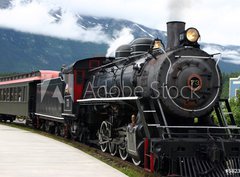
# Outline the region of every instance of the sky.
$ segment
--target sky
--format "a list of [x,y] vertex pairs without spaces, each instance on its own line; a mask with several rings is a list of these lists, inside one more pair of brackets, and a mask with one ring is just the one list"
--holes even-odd
[[[70,0],[31,0],[27,3],[22,0],[13,0],[13,6],[9,9],[0,9],[0,27],[12,28],[13,29],[25,32],[48,35],[56,37],[87,41],[97,41],[100,43],[111,43],[112,39],[103,32],[101,26],[97,26],[91,29],[86,30],[77,24],[75,14],[85,15],[89,15],[97,17],[109,17],[130,20],[139,23],[148,27],[166,31],[166,22],[174,20],[186,21],[186,27],[196,27],[199,31],[201,35],[201,42],[214,43],[224,45],[240,45],[240,0],[154,0]],[[49,15],[49,11],[59,8],[63,8],[63,16],[61,22],[56,24],[53,17]],[[121,34],[129,34],[128,29],[124,29],[115,35],[118,36]]]

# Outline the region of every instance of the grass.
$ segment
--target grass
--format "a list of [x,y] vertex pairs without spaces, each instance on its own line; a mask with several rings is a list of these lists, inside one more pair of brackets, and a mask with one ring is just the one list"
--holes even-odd
[[5,125],[12,127],[17,128],[42,135],[46,137],[51,138],[53,139],[69,145],[78,149],[96,158],[109,165],[125,174],[130,177],[154,177],[155,175],[151,173],[149,173],[143,170],[143,168],[138,167],[131,163],[126,161],[122,161],[119,157],[112,157],[110,154],[104,153],[98,149],[86,145],[75,141],[50,134],[39,130],[33,129],[24,125],[17,124],[11,123],[5,123],[1,122],[0,124]]

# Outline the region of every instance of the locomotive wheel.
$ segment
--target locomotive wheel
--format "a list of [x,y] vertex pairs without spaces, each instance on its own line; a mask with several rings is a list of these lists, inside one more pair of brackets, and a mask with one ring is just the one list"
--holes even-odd
[[65,126],[63,124],[59,126],[59,136],[64,137],[65,137],[65,133],[66,135],[65,131],[66,132],[65,130]]
[[118,150],[118,146],[117,145],[113,143],[109,143],[109,151],[112,156],[115,156],[116,155]]
[[79,136],[79,128],[78,123],[74,121],[74,123],[73,121],[70,127],[71,139],[76,140],[77,140],[77,139]]
[[17,116],[16,118],[19,122],[23,122],[26,118],[22,116]]
[[49,132],[50,128],[48,121],[46,121],[45,124],[45,131],[48,132]]
[[83,128],[80,128],[79,133],[80,131],[78,139],[80,141],[78,142],[87,143],[90,138],[89,132],[85,127],[81,127]]
[[41,120],[39,124],[41,124],[39,126],[40,130],[45,131],[45,121]]
[[108,147],[108,144],[106,143],[102,144],[101,143],[100,147],[102,151],[102,152],[106,152]]
[[100,128],[99,135],[99,139],[100,147],[102,151],[102,152],[106,152],[108,148],[108,142],[110,131],[108,127],[106,122],[104,121],[103,121]]
[[134,165],[139,166],[141,164],[141,160],[137,160],[133,158],[132,159],[132,163],[133,161]]
[[60,134],[59,125],[57,124],[55,124],[54,131],[54,135],[59,136]]
[[128,157],[128,153],[126,149],[126,144],[125,143],[121,143],[123,144],[119,145],[119,154],[121,158],[121,159],[125,161]]
[[46,121],[45,124],[45,131],[49,133],[52,133],[52,127],[50,122],[48,121]]

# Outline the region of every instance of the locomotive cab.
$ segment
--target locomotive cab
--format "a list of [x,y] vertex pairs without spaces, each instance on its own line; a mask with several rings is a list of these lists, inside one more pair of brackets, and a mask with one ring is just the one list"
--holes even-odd
[[62,76],[66,84],[66,86],[64,96],[64,110],[65,116],[71,115],[75,115],[77,112],[77,100],[82,99],[84,94],[83,91],[86,80],[88,79],[89,71],[90,70],[99,66],[100,66],[105,58],[97,57],[99,58],[94,58],[79,60],[71,65],[62,69]]

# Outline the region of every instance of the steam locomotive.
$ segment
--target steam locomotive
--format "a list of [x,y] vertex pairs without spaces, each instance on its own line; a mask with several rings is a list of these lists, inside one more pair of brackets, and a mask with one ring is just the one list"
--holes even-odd
[[[198,41],[200,35],[197,29],[193,28],[185,29],[185,22],[167,22],[167,44],[166,49],[161,39],[139,38],[128,44],[120,46],[116,51],[114,58],[98,57],[80,60],[69,66],[63,67],[58,75],[41,74],[41,72],[28,74],[25,93],[26,111],[21,113],[6,109],[0,110],[1,114],[12,120],[18,115],[27,116],[27,124],[43,130],[80,141],[89,144],[98,144],[103,152],[108,152],[113,156],[119,154],[122,160],[131,158],[135,165],[143,165],[146,170],[153,172],[159,172],[164,175],[193,177],[206,176],[216,176],[239,175],[237,170],[240,169],[240,135],[227,100],[220,99],[222,84],[221,73],[217,64],[218,60],[216,55],[211,55],[200,49]],[[15,96],[15,102],[19,102],[18,95],[21,91],[12,87],[13,83],[17,89],[22,77],[18,75],[7,79],[0,78],[0,93],[7,98],[0,104],[5,104],[8,97]],[[35,75],[39,74],[38,78],[30,79]],[[216,114],[215,120],[212,114],[214,110]],[[226,109],[221,108],[225,103]],[[12,101],[9,98],[8,105]]]

